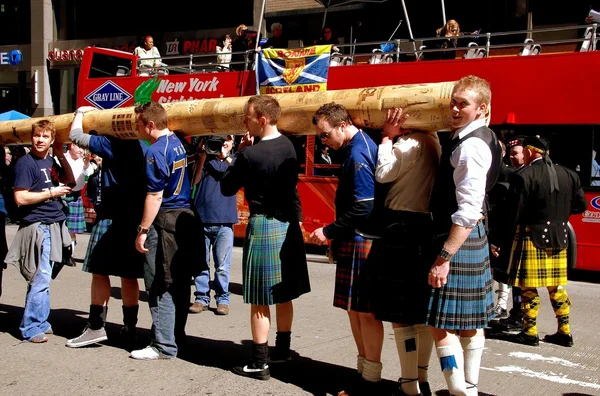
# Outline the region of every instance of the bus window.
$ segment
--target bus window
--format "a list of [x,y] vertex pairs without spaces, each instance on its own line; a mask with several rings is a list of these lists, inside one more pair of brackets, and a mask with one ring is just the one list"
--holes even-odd
[[96,78],[119,77],[130,76],[132,68],[133,61],[129,59],[112,56],[99,53],[94,53],[91,63],[89,78]]
[[332,150],[324,144],[317,138],[314,145],[314,176],[324,176],[328,177],[337,176],[339,172],[339,166],[341,163],[340,153]]

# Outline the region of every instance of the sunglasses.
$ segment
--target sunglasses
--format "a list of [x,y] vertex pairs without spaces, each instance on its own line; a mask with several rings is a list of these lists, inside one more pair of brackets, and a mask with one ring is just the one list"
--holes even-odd
[[329,130],[329,131],[319,134],[320,139],[323,140],[327,140],[330,136],[332,131],[338,127],[334,127]]

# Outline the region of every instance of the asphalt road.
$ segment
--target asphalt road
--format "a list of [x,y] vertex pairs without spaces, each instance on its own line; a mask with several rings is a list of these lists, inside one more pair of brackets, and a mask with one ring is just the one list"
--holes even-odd
[[[342,390],[354,371],[356,353],[346,313],[332,306],[335,267],[322,256],[310,256],[310,271],[312,292],[295,301],[295,319],[291,345],[297,354],[291,363],[271,367],[272,380],[260,381],[239,377],[230,372],[231,366],[247,362],[250,347],[249,307],[241,301],[241,247],[234,250],[231,278],[231,313],[227,316],[217,316],[211,311],[189,316],[187,328],[188,342],[177,360],[139,361],[128,358],[129,353],[118,341],[118,332],[122,318],[119,283],[117,278],[113,279],[112,298],[110,302],[107,329],[110,339],[101,345],[78,349],[65,348],[66,339],[78,336],[85,325],[89,308],[90,275],[82,272],[80,263],[76,268],[65,268],[51,286],[52,311],[50,317],[55,333],[46,344],[32,344],[20,341],[18,329],[27,285],[14,266],[4,272],[3,294],[0,300],[0,354],[1,358],[0,395],[138,395],[142,396],[157,395],[335,395]],[[480,394],[532,396],[537,395],[600,395],[599,320],[600,285],[578,281],[569,283],[567,289],[573,304],[571,317],[575,343],[573,349],[542,343],[537,347],[529,347],[488,339],[483,357],[479,386]],[[397,381],[400,371],[391,325],[386,324],[383,358],[383,378],[391,383]],[[555,332],[556,325],[546,290],[541,290],[542,305],[539,320],[540,335]],[[437,395],[448,395],[434,351],[430,364],[430,385]],[[141,340],[147,339],[151,321],[143,292],[139,320]],[[75,258],[83,259],[87,245],[88,235],[79,235]],[[16,232],[16,226],[7,226],[9,243]],[[269,342],[273,345],[275,334],[274,322]]]

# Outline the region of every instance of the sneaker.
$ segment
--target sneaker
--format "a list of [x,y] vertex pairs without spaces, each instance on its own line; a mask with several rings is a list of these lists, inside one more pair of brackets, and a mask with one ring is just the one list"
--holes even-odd
[[208,305],[206,305],[200,302],[194,302],[189,308],[189,312],[192,313],[200,313],[204,311],[208,310]]
[[47,335],[53,335],[54,333],[52,327],[49,327],[44,333]]
[[101,342],[107,340],[107,336],[104,327],[97,330],[94,330],[86,326],[83,333],[78,337],[68,340],[66,344],[67,347],[76,348],[85,346]]
[[38,333],[40,334],[35,335],[28,340],[29,342],[34,343],[45,343],[49,340],[48,339],[44,333]]
[[232,372],[238,375],[255,379],[262,380],[270,380],[270,372],[268,364],[258,364],[253,362],[245,366],[236,366],[232,368]]
[[288,362],[292,360],[291,356],[291,352],[290,349],[286,349],[280,348],[275,347],[269,356],[269,363],[283,363]]
[[551,335],[546,335],[543,340],[544,342],[558,345],[566,347],[571,347],[574,345],[573,338],[571,334],[564,334],[560,333],[556,333]]
[[130,357],[137,360],[149,360],[166,359],[170,359],[166,356],[161,354],[156,348],[151,346],[147,346],[146,348],[139,350],[135,350],[130,353]]
[[230,310],[229,305],[225,304],[218,304],[217,308],[215,312],[216,315],[222,315],[220,316],[228,315]]

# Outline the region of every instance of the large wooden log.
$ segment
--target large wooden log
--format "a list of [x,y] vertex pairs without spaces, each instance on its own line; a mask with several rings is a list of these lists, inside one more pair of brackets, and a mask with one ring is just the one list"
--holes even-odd
[[[449,103],[454,82],[437,83],[391,86],[319,92],[278,94],[273,96],[277,98],[282,108],[282,115],[278,123],[279,129],[285,133],[296,134],[315,134],[311,116],[322,105],[333,101],[345,105],[357,126],[367,128],[382,128],[385,121],[387,108],[402,107],[410,116],[404,127],[431,132],[449,128],[450,119]],[[170,129],[190,136],[220,134],[243,134],[246,130],[243,124],[244,118],[244,106],[249,97],[237,97],[176,102],[163,104],[167,111],[169,119],[168,125]],[[101,135],[111,135],[125,139],[136,139],[140,137],[135,127],[135,118],[133,106],[115,109],[91,111],[85,114],[83,120],[84,132],[94,130]],[[0,144],[19,144],[30,143],[31,126],[39,120],[48,119],[55,123],[58,141],[68,141],[68,134],[74,114],[65,114],[54,116],[0,122]]]

